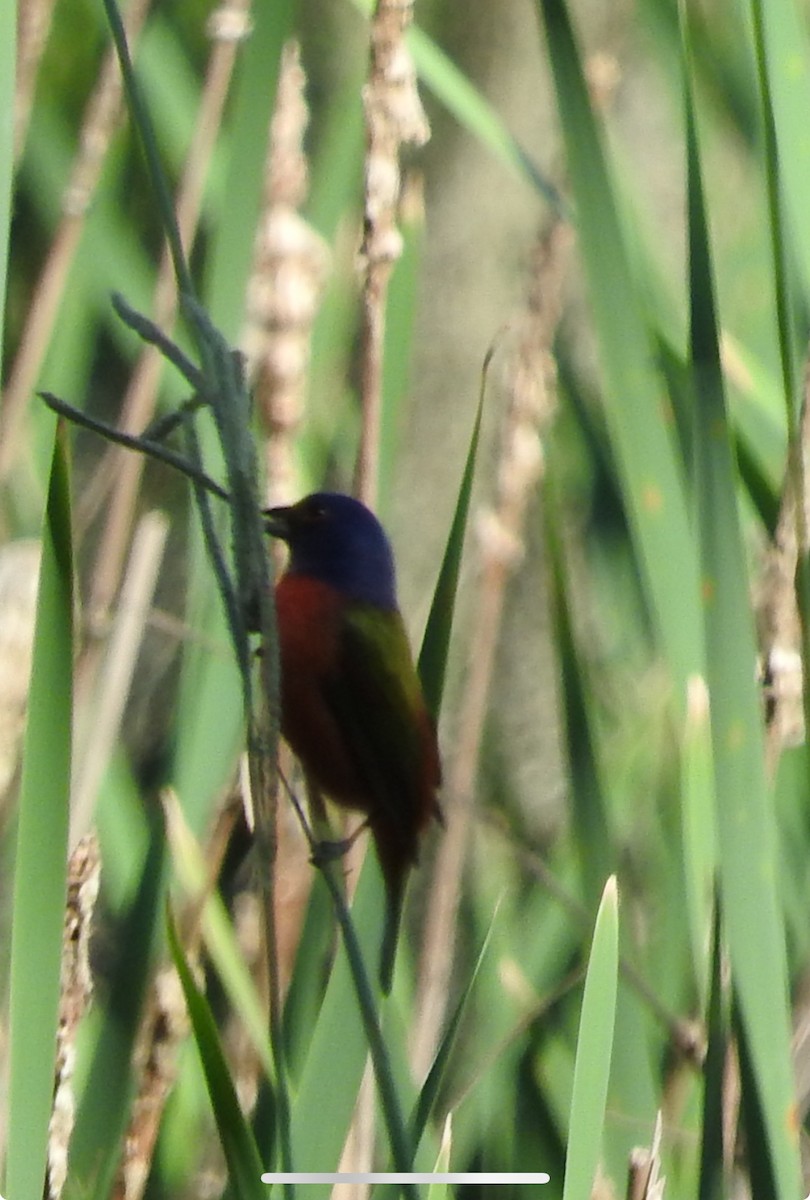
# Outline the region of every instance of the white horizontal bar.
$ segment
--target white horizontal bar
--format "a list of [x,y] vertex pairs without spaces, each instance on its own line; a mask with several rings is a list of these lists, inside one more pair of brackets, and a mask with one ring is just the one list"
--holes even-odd
[[281,1183],[298,1183],[327,1184],[348,1183],[352,1184],[401,1183],[431,1184],[435,1183],[516,1184],[520,1185],[543,1184],[550,1182],[550,1175],[542,1172],[495,1172],[491,1173],[465,1172],[434,1173],[428,1172],[368,1172],[364,1173],[338,1172],[267,1172],[262,1174],[261,1181],[268,1184]]

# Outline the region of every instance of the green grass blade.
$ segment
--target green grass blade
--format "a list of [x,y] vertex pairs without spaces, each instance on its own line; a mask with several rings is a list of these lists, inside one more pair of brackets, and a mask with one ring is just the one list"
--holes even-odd
[[[695,385],[695,474],[703,574],[704,616],[715,776],[721,896],[733,981],[771,1161],[770,1166],[778,1197],[796,1196],[800,1171],[793,1116],[793,1082],[790,1051],[790,1012],[784,931],[777,893],[776,835],[765,766],[761,711],[755,676],[755,641],[745,556],[738,521],[735,472],[720,361],[713,276],[700,167],[698,135],[687,73],[686,90],[691,326],[691,346]],[[689,67],[688,32],[684,26],[684,56]]]
[[780,180],[778,143],[766,49],[762,5],[760,0],[752,0],[751,7],[762,119],[765,167],[768,203],[768,227],[770,235],[779,348],[784,392],[788,402],[789,427],[793,428],[795,423],[796,398],[795,391],[794,332],[792,326],[792,298],[790,293],[785,226]]
[[[315,1172],[336,1170],[354,1109],[358,1090],[367,1059],[369,1045],[345,945],[342,937],[315,1027],[311,1032],[308,1056],[302,1068],[292,1111],[293,1159],[296,1169]],[[369,852],[366,857],[352,904],[351,917],[362,958],[375,969],[379,950],[379,916],[382,899],[382,878],[375,855]],[[324,1185],[312,1185],[312,1197],[327,1196],[330,1190]],[[340,1080],[340,1087],[325,1087],[326,1080]]]
[[720,912],[715,914],[711,962],[711,984],[706,1022],[707,1034],[707,1048],[703,1068],[704,1089],[699,1190],[699,1200],[719,1200],[724,1194],[723,1125],[724,1113],[724,1094],[728,1032],[728,1018],[723,993],[722,964],[722,944],[720,934]]
[[795,0],[752,0],[752,7],[763,34],[764,63],[760,64],[770,84],[769,92],[784,203],[797,260],[806,290],[810,285],[810,231],[806,217],[810,200],[810,148],[806,135],[807,112],[810,101],[810,59],[806,34]]
[[231,1194],[238,1200],[266,1200],[267,1190],[260,1180],[263,1168],[252,1132],[241,1111],[227,1063],[222,1050],[215,1022],[206,998],[197,986],[183,953],[171,915],[167,913],[167,927],[169,948],[183,989],[195,1039],[200,1055],[223,1151],[228,1168]]
[[686,903],[695,977],[701,999],[705,1004],[708,985],[707,949],[711,920],[716,862],[714,779],[708,697],[704,680],[697,677],[690,684],[681,750],[681,799]]
[[[200,924],[205,946],[231,1004],[243,1023],[257,1055],[269,1080],[273,1078],[274,1066],[267,1038],[267,1018],[250,973],[238,946],[234,930],[220,894],[216,892],[206,896],[200,916]],[[208,888],[208,874],[202,849],[186,824],[181,807],[172,793],[164,795],[168,839],[177,878],[191,902],[198,902]]]
[[506,127],[499,114],[467,77],[420,28],[414,26],[408,32],[408,43],[420,78],[465,128],[485,146],[511,171],[532,185],[548,202],[559,215],[567,217],[566,204],[551,180],[542,174],[530,156]]
[[450,1056],[477,979],[490,945],[496,913],[487,932],[473,968],[463,988],[444,1031],[429,1071],[422,1086],[410,1121],[411,1139],[415,1148],[419,1146],[426,1127],[437,1103]]
[[590,1200],[600,1155],[613,1044],[618,975],[618,895],[614,876],[606,884],[597,916],[584,991],[578,1036],[563,1194],[563,1200]]
[[55,442],[45,518],[42,533],[42,551],[33,660],[24,751],[14,885],[10,982],[10,1075],[8,1104],[9,1124],[5,1192],[21,1200],[41,1200],[45,1178],[48,1126],[52,1105],[65,895],[71,761],[73,622],[72,547],[67,459],[61,431]]
[[453,518],[418,659],[418,670],[429,711],[437,718],[441,706],[455,603],[470,502],[485,397],[486,369],[485,363],[479,401]]
[[293,1081],[297,1081],[299,1071],[306,1059],[313,1030],[317,1021],[325,985],[325,965],[329,960],[334,940],[334,923],[333,906],[327,890],[316,876],[310,891],[293,972],[287,993],[284,1012],[285,1044],[288,1068]]
[[[450,1119],[448,1116],[445,1126],[439,1150],[433,1170],[437,1175],[449,1171],[452,1140]],[[449,1184],[443,1183],[430,1183],[427,1193],[427,1200],[445,1200],[452,1195]]]
[[676,701],[681,710],[686,704],[686,680],[700,668],[701,653],[697,564],[690,527],[683,475],[674,436],[668,424],[663,383],[655,367],[653,346],[624,242],[617,201],[589,100],[581,62],[567,10],[562,0],[537,0],[546,33],[566,151],[567,164],[576,204],[576,222],[606,386],[605,412],[644,588],[676,689]]
[[565,516],[553,455],[547,471],[547,519],[545,527],[548,550],[550,601],[560,675],[560,697],[570,788],[571,820],[576,854],[580,865],[581,890],[591,913],[595,910],[599,901],[602,882],[615,868],[614,839],[611,828],[611,815],[602,782],[592,722],[594,708],[573,630],[571,596],[564,557],[563,536]]

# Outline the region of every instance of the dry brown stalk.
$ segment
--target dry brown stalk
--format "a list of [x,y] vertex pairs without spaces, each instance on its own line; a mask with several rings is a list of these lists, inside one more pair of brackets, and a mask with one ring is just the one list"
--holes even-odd
[[661,1173],[662,1114],[658,1112],[651,1147],[636,1148],[631,1152],[628,1177],[627,1200],[663,1200],[666,1179]]
[[[806,354],[802,403],[797,430],[789,450],[785,480],[775,534],[766,554],[756,605],[762,673],[766,699],[766,759],[771,776],[775,777],[783,750],[805,741],[806,719],[803,690],[805,686],[802,619],[797,591],[799,555],[806,557],[810,548],[810,346]],[[797,1102],[800,1121],[810,1110],[810,1038],[808,1034],[808,1003],[806,995],[798,997],[794,1009],[793,1063],[797,1082]],[[724,1102],[727,1126],[724,1130],[726,1155],[733,1155],[739,1104],[739,1066],[730,1049]],[[730,1081],[736,1086],[729,1102]]]
[[736,1040],[730,1040],[726,1047],[722,1093],[722,1142],[724,1173],[726,1179],[730,1181],[733,1177],[738,1146],[738,1137],[740,1129],[742,1090],[740,1064]]
[[253,269],[247,292],[247,326],[240,342],[247,359],[249,377],[254,381],[254,397],[267,434],[266,451],[267,501],[271,504],[289,501],[299,490],[293,450],[294,437],[303,417],[312,330],[329,265],[329,247],[297,212],[307,195],[308,169],[303,143],[309,116],[304,96],[306,82],[297,41],[286,44],[282,58],[277,98],[270,130],[264,211],[257,230]]
[[[357,1096],[355,1110],[338,1167],[339,1172],[349,1174],[367,1173],[373,1169],[376,1125],[376,1087],[370,1056],[367,1060]],[[342,1182],[333,1186],[330,1200],[364,1200],[370,1194],[371,1184],[359,1182]]]
[[567,266],[570,229],[556,223],[540,248],[527,312],[522,322],[510,382],[510,401],[504,429],[495,503],[478,521],[481,574],[479,601],[470,643],[473,647],[459,719],[459,731],[444,790],[447,831],[440,841],[428,909],[416,1008],[419,1018],[412,1035],[411,1058],[416,1078],[423,1078],[433,1058],[448,1001],[461,882],[474,809],[475,778],[506,587],[523,554],[523,528],[527,505],[542,471],[542,433],[552,417],[554,369],[550,349],[560,316],[562,288]]
[[24,728],[29,686],[40,560],[40,543],[33,539],[19,539],[0,548],[0,818],[3,814],[6,799],[16,774],[21,739]]
[[69,859],[61,968],[59,1022],[57,1034],[56,1083],[53,1108],[49,1126],[48,1163],[48,1193],[51,1200],[58,1200],[66,1179],[68,1162],[69,1144],[75,1117],[75,1102],[72,1085],[76,1036],[79,1024],[92,996],[93,987],[89,959],[89,948],[94,908],[99,889],[100,871],[99,847],[95,835],[91,834],[79,842]]
[[810,547],[807,481],[810,470],[810,351],[805,366],[804,394],[797,437],[791,450],[777,524],[772,543],[768,550],[757,602],[757,616],[763,668],[770,708],[767,726],[766,752],[770,771],[774,773],[783,749],[801,742],[804,735],[804,717],[802,699],[803,677],[801,651],[802,634],[796,591],[796,575],[799,551],[806,555]]
[[18,162],[21,156],[27,132],[40,62],[51,26],[55,0],[27,0],[17,6],[17,46],[14,107],[14,163]]
[[[79,140],[79,149],[62,200],[62,215],[44,267],[33,293],[27,321],[11,371],[0,415],[0,479],[4,478],[17,460],[27,405],[34,390],[64,294],[69,272],[83,230],[85,217],[99,180],[111,138],[122,117],[122,84],[116,56],[111,48],[105,55],[97,84],[88,104]],[[125,26],[130,46],[136,41],[149,7],[149,0],[133,0],[125,16]]]
[[158,974],[154,983],[146,1017],[142,1024],[134,1055],[135,1067],[140,1083],[124,1142],[122,1161],[111,1195],[114,1200],[140,1200],[148,1179],[164,1106],[176,1076],[176,1051],[182,1040],[187,1036],[189,1024],[183,992],[174,967],[166,966]]
[[404,37],[413,15],[412,0],[377,0],[370,31],[371,38],[369,76],[363,93],[367,131],[363,238],[361,249],[363,277],[360,377],[362,424],[355,476],[355,494],[372,507],[376,503],[381,415],[386,296],[392,269],[402,252],[402,239],[397,223],[402,184],[399,156],[403,146],[423,146],[431,134],[418,93],[415,69]]

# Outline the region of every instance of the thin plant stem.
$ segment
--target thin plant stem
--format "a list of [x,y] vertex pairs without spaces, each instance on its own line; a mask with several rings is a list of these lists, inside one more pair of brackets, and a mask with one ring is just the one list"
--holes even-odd
[[191,298],[195,292],[186,259],[165,174],[163,170],[151,123],[132,64],[126,33],[119,9],[114,0],[104,0],[104,6],[123,77],[132,118],[139,132],[164,232],[168,242],[180,294]]
[[[365,1030],[389,1140],[394,1168],[397,1172],[409,1172],[413,1164],[413,1150],[396,1088],[392,1066],[378,1017],[377,1001],[346,899],[340,865],[331,854],[324,854],[295,792],[286,780],[282,780],[309,845],[313,862],[321,872],[331,896],[337,921],[340,928]],[[414,1185],[401,1185],[403,1197],[415,1200],[419,1193]]]

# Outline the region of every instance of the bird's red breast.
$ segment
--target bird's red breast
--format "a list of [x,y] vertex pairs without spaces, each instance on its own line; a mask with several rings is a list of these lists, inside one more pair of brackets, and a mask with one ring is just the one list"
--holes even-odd
[[352,604],[334,587],[306,576],[286,573],[278,583],[276,593],[281,665],[282,733],[319,787],[337,803],[367,813],[385,872],[400,876],[417,858],[419,832],[439,810],[436,794],[441,778],[434,724],[425,708],[399,611],[381,612],[369,606]]
[[285,574],[275,588],[280,651],[282,732],[299,759],[322,789],[334,799],[353,808],[363,810],[362,789],[336,718],[326,699],[326,691],[339,674],[342,600],[334,588],[312,579]]

